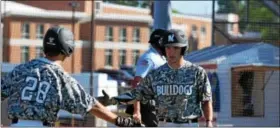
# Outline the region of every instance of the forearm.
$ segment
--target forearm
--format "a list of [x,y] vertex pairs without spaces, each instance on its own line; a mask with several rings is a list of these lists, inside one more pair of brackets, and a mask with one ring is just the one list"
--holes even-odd
[[97,102],[90,111],[90,113],[97,117],[107,121],[113,124],[115,124],[116,118],[117,120],[117,115],[110,111],[108,109],[98,102]]
[[110,111],[108,109],[98,102],[97,102],[90,111],[90,113],[97,117],[102,119],[106,121],[116,125],[116,126],[123,127],[138,127],[142,126],[140,122],[138,122],[134,119],[130,117],[124,117],[118,116]]
[[134,113],[139,112],[140,112],[140,101],[135,101],[134,106]]
[[203,104],[203,108],[204,116],[207,122],[208,121],[212,121],[213,119],[213,112],[212,101],[204,101]]

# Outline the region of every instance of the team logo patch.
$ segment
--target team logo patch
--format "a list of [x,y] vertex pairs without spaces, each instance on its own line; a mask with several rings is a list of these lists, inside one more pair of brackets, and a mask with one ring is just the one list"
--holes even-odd
[[168,36],[168,42],[174,42],[174,34],[172,34]]
[[52,37],[47,38],[49,39],[49,43],[48,41],[47,44],[53,45],[57,45],[53,42],[54,40],[54,38]]

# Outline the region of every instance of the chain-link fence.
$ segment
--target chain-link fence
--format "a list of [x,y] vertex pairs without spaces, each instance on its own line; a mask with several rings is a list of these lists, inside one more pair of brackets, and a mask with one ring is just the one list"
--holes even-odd
[[[275,0],[243,0],[239,1],[229,0],[213,0],[219,6],[214,6],[212,13],[213,26],[212,33],[212,42],[214,46],[227,45],[225,48],[213,50],[213,52],[220,53],[220,57],[224,57],[225,61],[218,65],[219,69],[217,70],[220,82],[220,87],[221,101],[220,99],[221,109],[218,113],[218,125],[233,126],[253,126],[257,124],[260,126],[280,126],[279,114],[273,114],[273,112],[278,112],[279,110],[279,91],[279,82],[276,78],[279,74],[279,57],[280,35],[280,24],[279,1]],[[244,50],[250,47],[251,51],[256,51],[258,54],[252,56],[251,52]],[[277,100],[275,104],[269,99],[274,97]],[[224,108],[229,108],[229,111],[224,111]],[[230,69],[228,70],[225,65],[229,65]],[[257,44],[261,44],[263,45],[257,48]],[[229,71],[230,75],[228,76],[225,72]],[[226,78],[228,82],[221,82]],[[225,53],[218,50],[227,50]],[[259,66],[254,64],[259,62]],[[257,58],[257,60],[253,60],[253,58]],[[272,44],[266,46],[265,44]],[[260,119],[258,122],[256,118]],[[227,89],[228,86],[231,89]],[[275,117],[277,121],[273,119]]]
[[[260,42],[260,41],[278,46],[279,46],[280,35],[279,28],[280,30],[279,1],[275,0],[264,1],[260,0],[247,0],[235,1],[217,0],[214,1],[218,3],[218,7],[214,7],[217,11],[214,16],[213,32],[215,35],[214,41],[213,39],[214,44],[223,44],[225,41],[229,44],[247,42]],[[267,2],[268,2],[275,6],[270,6]],[[224,14],[224,17],[222,17],[218,14]]]

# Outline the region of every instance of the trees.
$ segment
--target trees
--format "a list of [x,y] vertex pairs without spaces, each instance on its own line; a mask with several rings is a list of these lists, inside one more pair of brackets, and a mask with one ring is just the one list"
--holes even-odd
[[219,6],[218,6],[219,8],[217,12],[218,13],[236,13],[238,8],[238,3],[239,3],[238,1],[226,0],[219,0],[217,1]]
[[260,32],[263,40],[271,42],[278,41],[279,41],[280,31],[279,33],[280,25],[280,18],[272,13],[262,2],[254,0],[245,0],[241,1],[229,0],[218,0],[218,8],[219,6],[217,13],[235,13],[239,15],[239,28],[241,32],[251,31]]

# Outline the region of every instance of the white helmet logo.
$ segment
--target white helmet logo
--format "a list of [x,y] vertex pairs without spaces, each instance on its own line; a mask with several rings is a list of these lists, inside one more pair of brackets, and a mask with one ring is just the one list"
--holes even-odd
[[170,35],[168,37],[168,42],[174,42],[174,34]]
[[54,38],[52,37],[47,38],[49,39],[49,43],[48,41],[47,44],[54,45],[56,44],[54,42],[53,44]]

